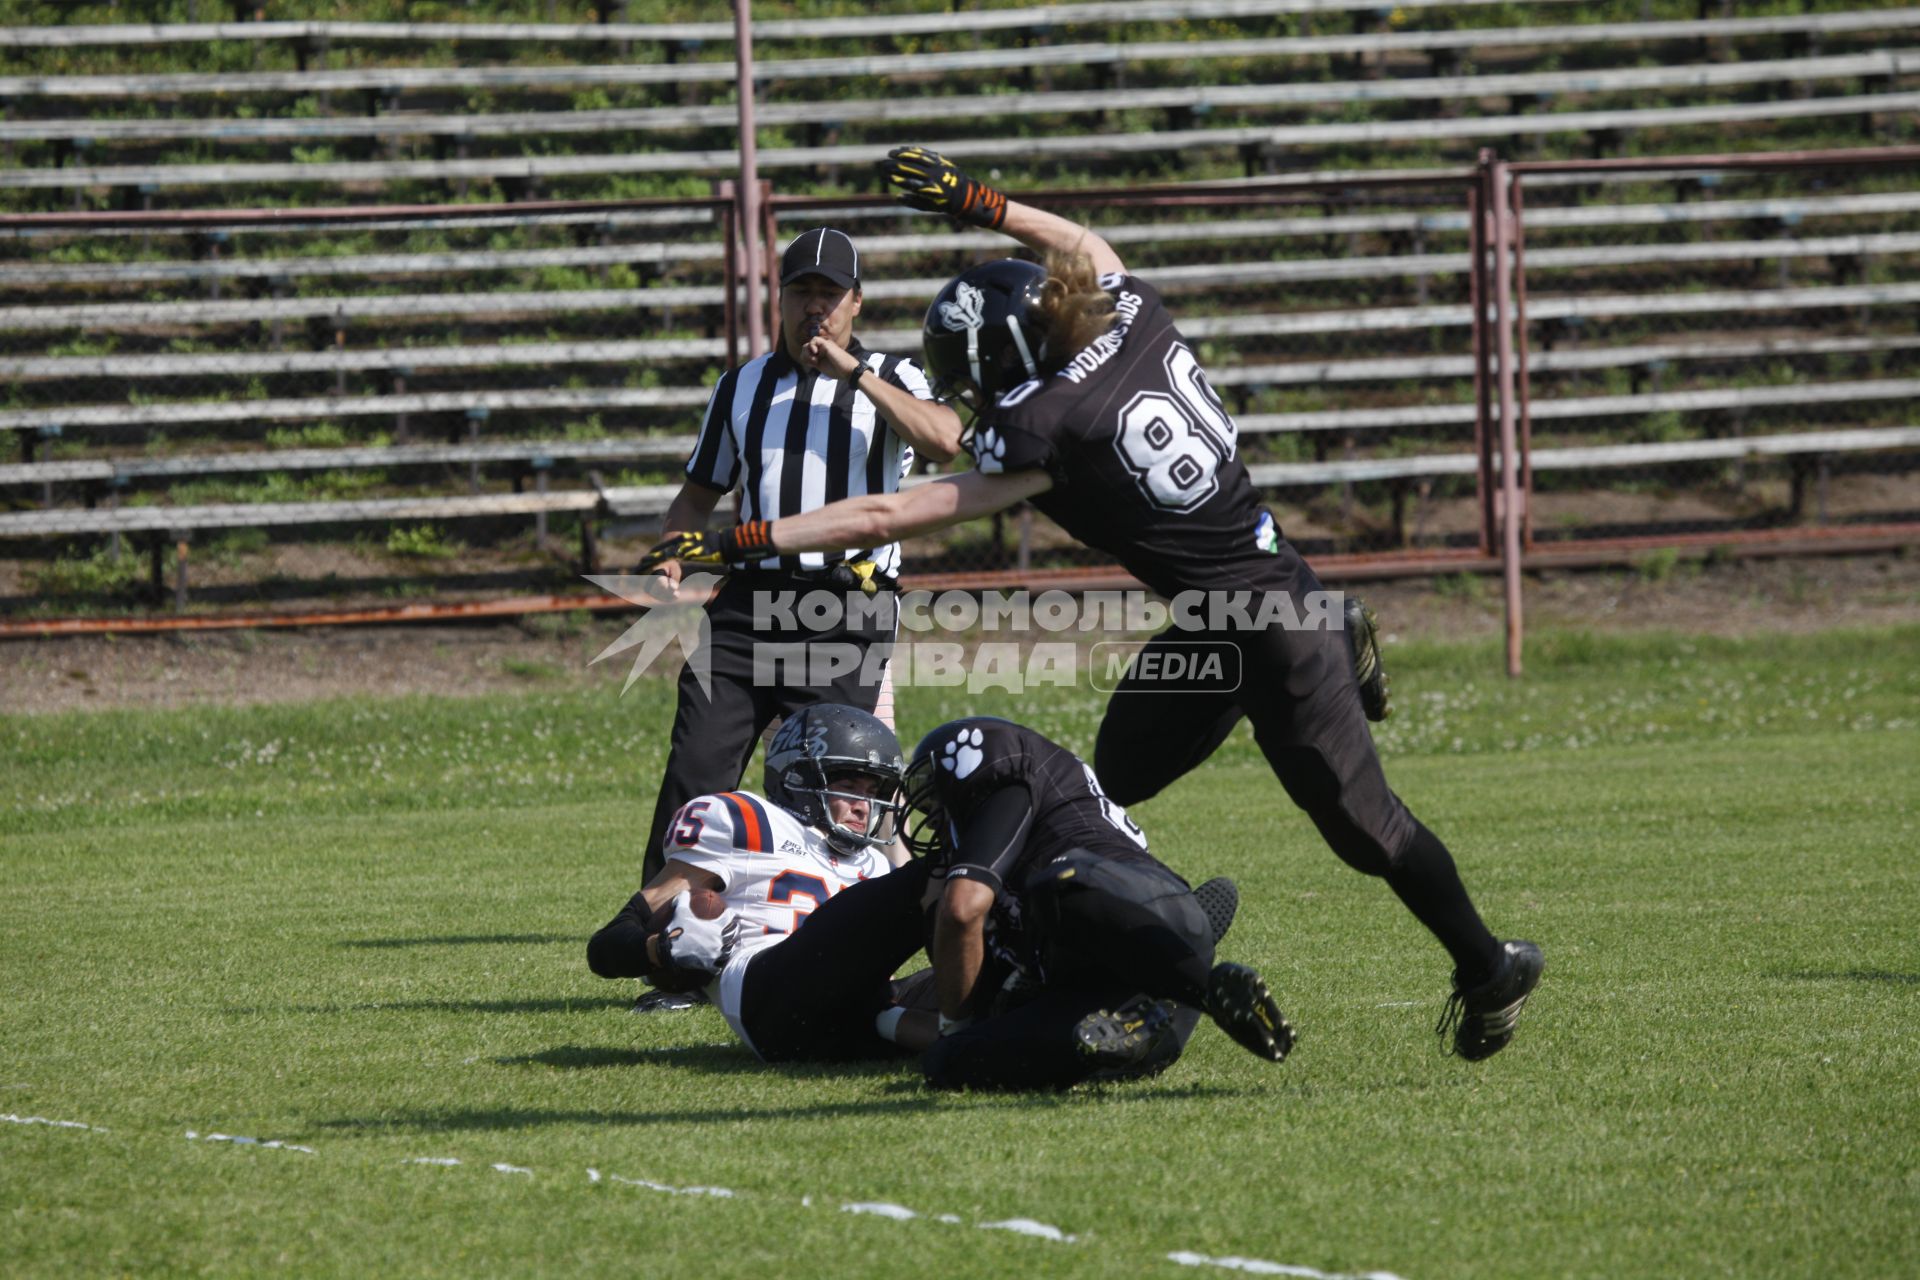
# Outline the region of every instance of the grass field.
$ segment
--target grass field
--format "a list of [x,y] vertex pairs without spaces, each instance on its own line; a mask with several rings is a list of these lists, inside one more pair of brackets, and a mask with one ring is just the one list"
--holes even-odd
[[[1404,646],[1394,652],[1401,710],[1381,736],[1396,787],[1453,848],[1495,929],[1543,943],[1548,973],[1512,1050],[1476,1067],[1444,1057],[1431,1031],[1446,988],[1444,957],[1379,884],[1340,867],[1290,808],[1244,739],[1135,815],[1183,873],[1238,877],[1244,908],[1222,954],[1263,968],[1302,1033],[1294,1058],[1269,1068],[1204,1027],[1185,1060],[1158,1081],[1054,1097],[934,1096],[905,1064],[850,1071],[756,1066],[711,1011],[638,1019],[625,1011],[633,991],[586,972],[582,941],[632,891],[668,707],[659,682],[481,700],[393,701],[0,719],[0,954],[10,993],[0,1019],[0,1254],[9,1275],[128,1272],[864,1276],[1145,1275],[1287,1267],[1403,1276],[1882,1276],[1910,1273],[1920,1252],[1920,821],[1920,628],[1746,641],[1547,635],[1533,645],[1528,679],[1508,685],[1486,647]],[[963,708],[1012,712],[1086,750],[1100,706],[1087,694],[995,698],[909,690],[904,725],[912,734]]]

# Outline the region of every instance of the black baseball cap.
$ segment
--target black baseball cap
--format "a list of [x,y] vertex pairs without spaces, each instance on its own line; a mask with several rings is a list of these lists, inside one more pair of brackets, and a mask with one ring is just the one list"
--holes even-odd
[[850,237],[836,229],[821,227],[802,232],[784,251],[781,263],[781,284],[785,285],[802,276],[810,274],[821,275],[843,288],[853,288],[859,281],[858,253]]

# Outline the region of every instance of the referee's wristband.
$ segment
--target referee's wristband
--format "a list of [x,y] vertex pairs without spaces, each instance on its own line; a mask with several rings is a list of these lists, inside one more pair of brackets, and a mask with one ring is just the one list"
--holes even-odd
[[774,552],[770,521],[752,520],[722,531],[718,537],[718,547],[723,563],[734,563],[747,559],[763,557]]
[[862,376],[871,371],[870,366],[862,362],[856,365],[855,369],[841,378],[842,382],[850,388],[857,388]]

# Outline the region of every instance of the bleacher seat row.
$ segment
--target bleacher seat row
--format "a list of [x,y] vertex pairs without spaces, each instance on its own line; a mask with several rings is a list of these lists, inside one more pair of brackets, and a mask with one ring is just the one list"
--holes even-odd
[[[658,519],[714,372],[734,356],[725,250],[712,210],[586,206],[600,194],[704,193],[736,170],[730,24],[368,24],[349,21],[1,30],[0,173],[0,429],[16,433],[24,461],[0,467],[1,538],[11,543],[238,528],[321,529],[362,521],[579,519],[589,560],[593,523]],[[1635,22],[1586,21],[1563,6],[1340,0],[1138,0],[1131,2],[755,23],[756,39],[814,43],[758,59],[760,162],[778,194],[776,226],[846,219],[872,263],[860,332],[872,347],[910,352],[923,302],[957,265],[1005,247],[1002,238],[862,203],[870,161],[914,131],[1016,191],[1096,181],[1111,200],[1061,206],[1094,222],[1170,299],[1239,424],[1247,462],[1324,537],[1363,537],[1368,503],[1391,507],[1389,544],[1406,541],[1405,502],[1471,505],[1484,414],[1469,238],[1472,151],[1482,144],[1551,158],[1854,145],[1911,136],[1920,9],[1807,3],[1800,12],[1736,17],[1658,0]],[[1525,179],[1526,462],[1551,490],[1742,468],[1729,519],[1764,519],[1769,499],[1744,479],[1866,458],[1896,508],[1919,441],[1920,347],[1911,319],[1920,295],[1920,167],[1860,163],[1756,173],[1707,161],[1675,174],[1573,171]],[[368,202],[459,197],[438,213],[286,211],[275,219],[123,219],[102,228],[40,212],[49,198],[75,203]],[[255,42],[255,69],[181,73],[168,61],[212,40]],[[356,496],[319,502],[214,500],[265,477],[281,497],[312,477]],[[542,189],[574,197],[564,210],[475,208]],[[32,61],[78,50],[119,71],[75,75]],[[1149,205],[1138,194],[1184,178],[1181,196]]]

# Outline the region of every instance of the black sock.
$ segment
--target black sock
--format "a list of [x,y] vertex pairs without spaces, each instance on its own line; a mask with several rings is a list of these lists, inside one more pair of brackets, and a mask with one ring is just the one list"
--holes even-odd
[[1460,879],[1453,858],[1439,838],[1416,820],[1416,836],[1384,878],[1403,903],[1436,937],[1452,957],[1461,989],[1470,989],[1492,976],[1499,962],[1499,944],[1478,915]]

